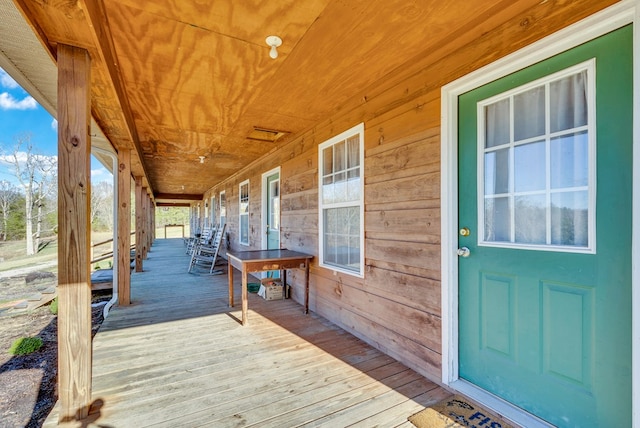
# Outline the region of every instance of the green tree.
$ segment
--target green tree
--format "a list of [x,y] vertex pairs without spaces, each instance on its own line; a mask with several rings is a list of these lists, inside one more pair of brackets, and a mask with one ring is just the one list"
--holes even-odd
[[168,224],[182,224],[189,225],[189,207],[160,207],[156,209],[156,227],[163,227]]
[[6,241],[8,232],[9,218],[15,207],[15,203],[20,197],[17,187],[5,180],[0,181],[0,210],[2,217],[2,223],[0,226],[0,236],[3,241]]
[[7,225],[3,232],[6,236],[6,240],[17,240],[24,239],[25,231],[25,217],[24,213],[25,199],[23,194],[17,193],[15,198],[10,205],[8,209]]

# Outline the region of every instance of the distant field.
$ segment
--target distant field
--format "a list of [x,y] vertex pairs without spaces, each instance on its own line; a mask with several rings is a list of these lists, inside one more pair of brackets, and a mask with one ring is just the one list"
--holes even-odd
[[[4,271],[14,269],[40,265],[57,260],[57,239],[47,240],[47,244],[38,254],[31,256],[26,256],[26,240],[14,241],[0,242],[0,271]],[[58,271],[56,266],[44,270],[51,271]]]
[[[58,242],[55,237],[47,240],[47,244],[38,254],[28,257],[26,254],[26,244],[25,240],[15,241],[0,242],[0,271],[29,267],[52,262],[57,260]],[[91,238],[92,245],[109,240],[112,238],[112,232],[93,232]],[[182,228],[178,227],[166,227],[166,234],[167,238],[182,238]],[[109,242],[93,248],[94,257],[112,250],[112,243]],[[107,259],[92,265],[92,269],[99,268],[103,269],[111,267],[112,259]],[[156,239],[164,239],[165,235],[165,227],[160,227],[156,229]],[[189,226],[185,224],[184,233],[185,238],[189,236]],[[44,270],[55,272],[57,271],[57,265]],[[132,235],[132,244],[135,244],[135,236]]]
[[[30,256],[26,256],[26,241],[22,240],[14,241],[0,242],[0,271],[4,271],[46,264],[57,261],[58,242],[56,237],[43,240],[46,244],[36,255]],[[110,239],[112,233],[108,232],[93,233],[92,242],[98,242]],[[57,272],[57,266],[52,266],[42,270]],[[98,251],[102,251],[101,247]]]
[[[182,238],[182,228],[178,226],[170,226],[166,228],[166,239],[173,238]],[[165,235],[165,227],[164,226],[156,228],[156,239],[164,239]],[[190,237],[190,229],[187,223],[184,227],[184,237]]]

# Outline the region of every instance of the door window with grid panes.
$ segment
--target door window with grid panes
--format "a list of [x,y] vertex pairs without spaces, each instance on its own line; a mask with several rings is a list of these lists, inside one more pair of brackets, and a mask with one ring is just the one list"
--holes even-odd
[[590,252],[594,250],[595,188],[595,145],[593,97],[594,65],[589,62],[507,93],[479,103],[478,108],[479,172],[482,176],[479,187],[479,225],[481,229],[482,245],[524,247],[532,249]]

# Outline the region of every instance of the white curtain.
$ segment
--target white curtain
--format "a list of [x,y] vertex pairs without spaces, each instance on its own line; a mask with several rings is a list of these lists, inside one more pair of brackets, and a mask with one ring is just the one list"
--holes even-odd
[[485,108],[485,148],[489,148],[509,143],[510,141],[510,99],[508,98],[490,105]]
[[587,71],[581,72],[550,83],[550,129],[552,133],[587,125]]
[[[551,229],[551,244],[585,246],[587,239],[588,203],[586,199],[589,173],[588,168],[588,135],[586,130],[580,128],[588,125],[587,80],[588,76],[586,70],[498,101],[485,107],[485,160],[485,226],[487,230],[485,237],[489,240],[502,225],[511,224],[514,218],[526,220],[515,222],[516,227],[537,228],[538,232],[529,230],[516,231],[510,240],[518,242],[521,236],[540,236],[540,228]],[[543,179],[550,185],[528,194],[527,199],[519,198],[528,203],[512,204],[508,210],[497,210],[498,202],[492,195],[507,193],[518,198],[510,177],[516,177],[519,182],[539,182],[541,171],[546,171],[545,159],[550,159],[550,176]],[[550,156],[533,156],[512,166],[510,152],[514,147],[491,150],[491,148],[511,143],[516,145],[523,140],[540,145],[549,140]],[[544,207],[529,202],[540,199],[536,195],[545,195],[550,190],[552,206]],[[541,209],[552,211],[551,224],[543,224],[539,222]],[[549,111],[545,112],[546,101],[548,99]],[[553,196],[560,191],[561,197]],[[536,220],[534,224],[525,219]],[[513,116],[510,110],[513,104]]]

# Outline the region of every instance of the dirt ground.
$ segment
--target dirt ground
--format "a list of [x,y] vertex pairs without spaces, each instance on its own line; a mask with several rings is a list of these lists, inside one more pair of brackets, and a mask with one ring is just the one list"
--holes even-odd
[[[13,316],[8,310],[0,311],[0,428],[33,427],[41,427],[57,400],[56,382],[57,370],[57,317],[51,313],[49,304],[27,313]],[[43,282],[26,283],[24,275],[0,279],[0,302],[6,302],[22,298],[29,294],[37,291],[43,287]],[[14,340],[29,336],[39,336],[43,341],[43,346],[37,352],[23,356],[12,356],[8,351]],[[92,308],[93,334],[97,331],[103,320],[102,315],[103,305]],[[111,299],[110,293],[97,295],[94,293],[93,303]]]

